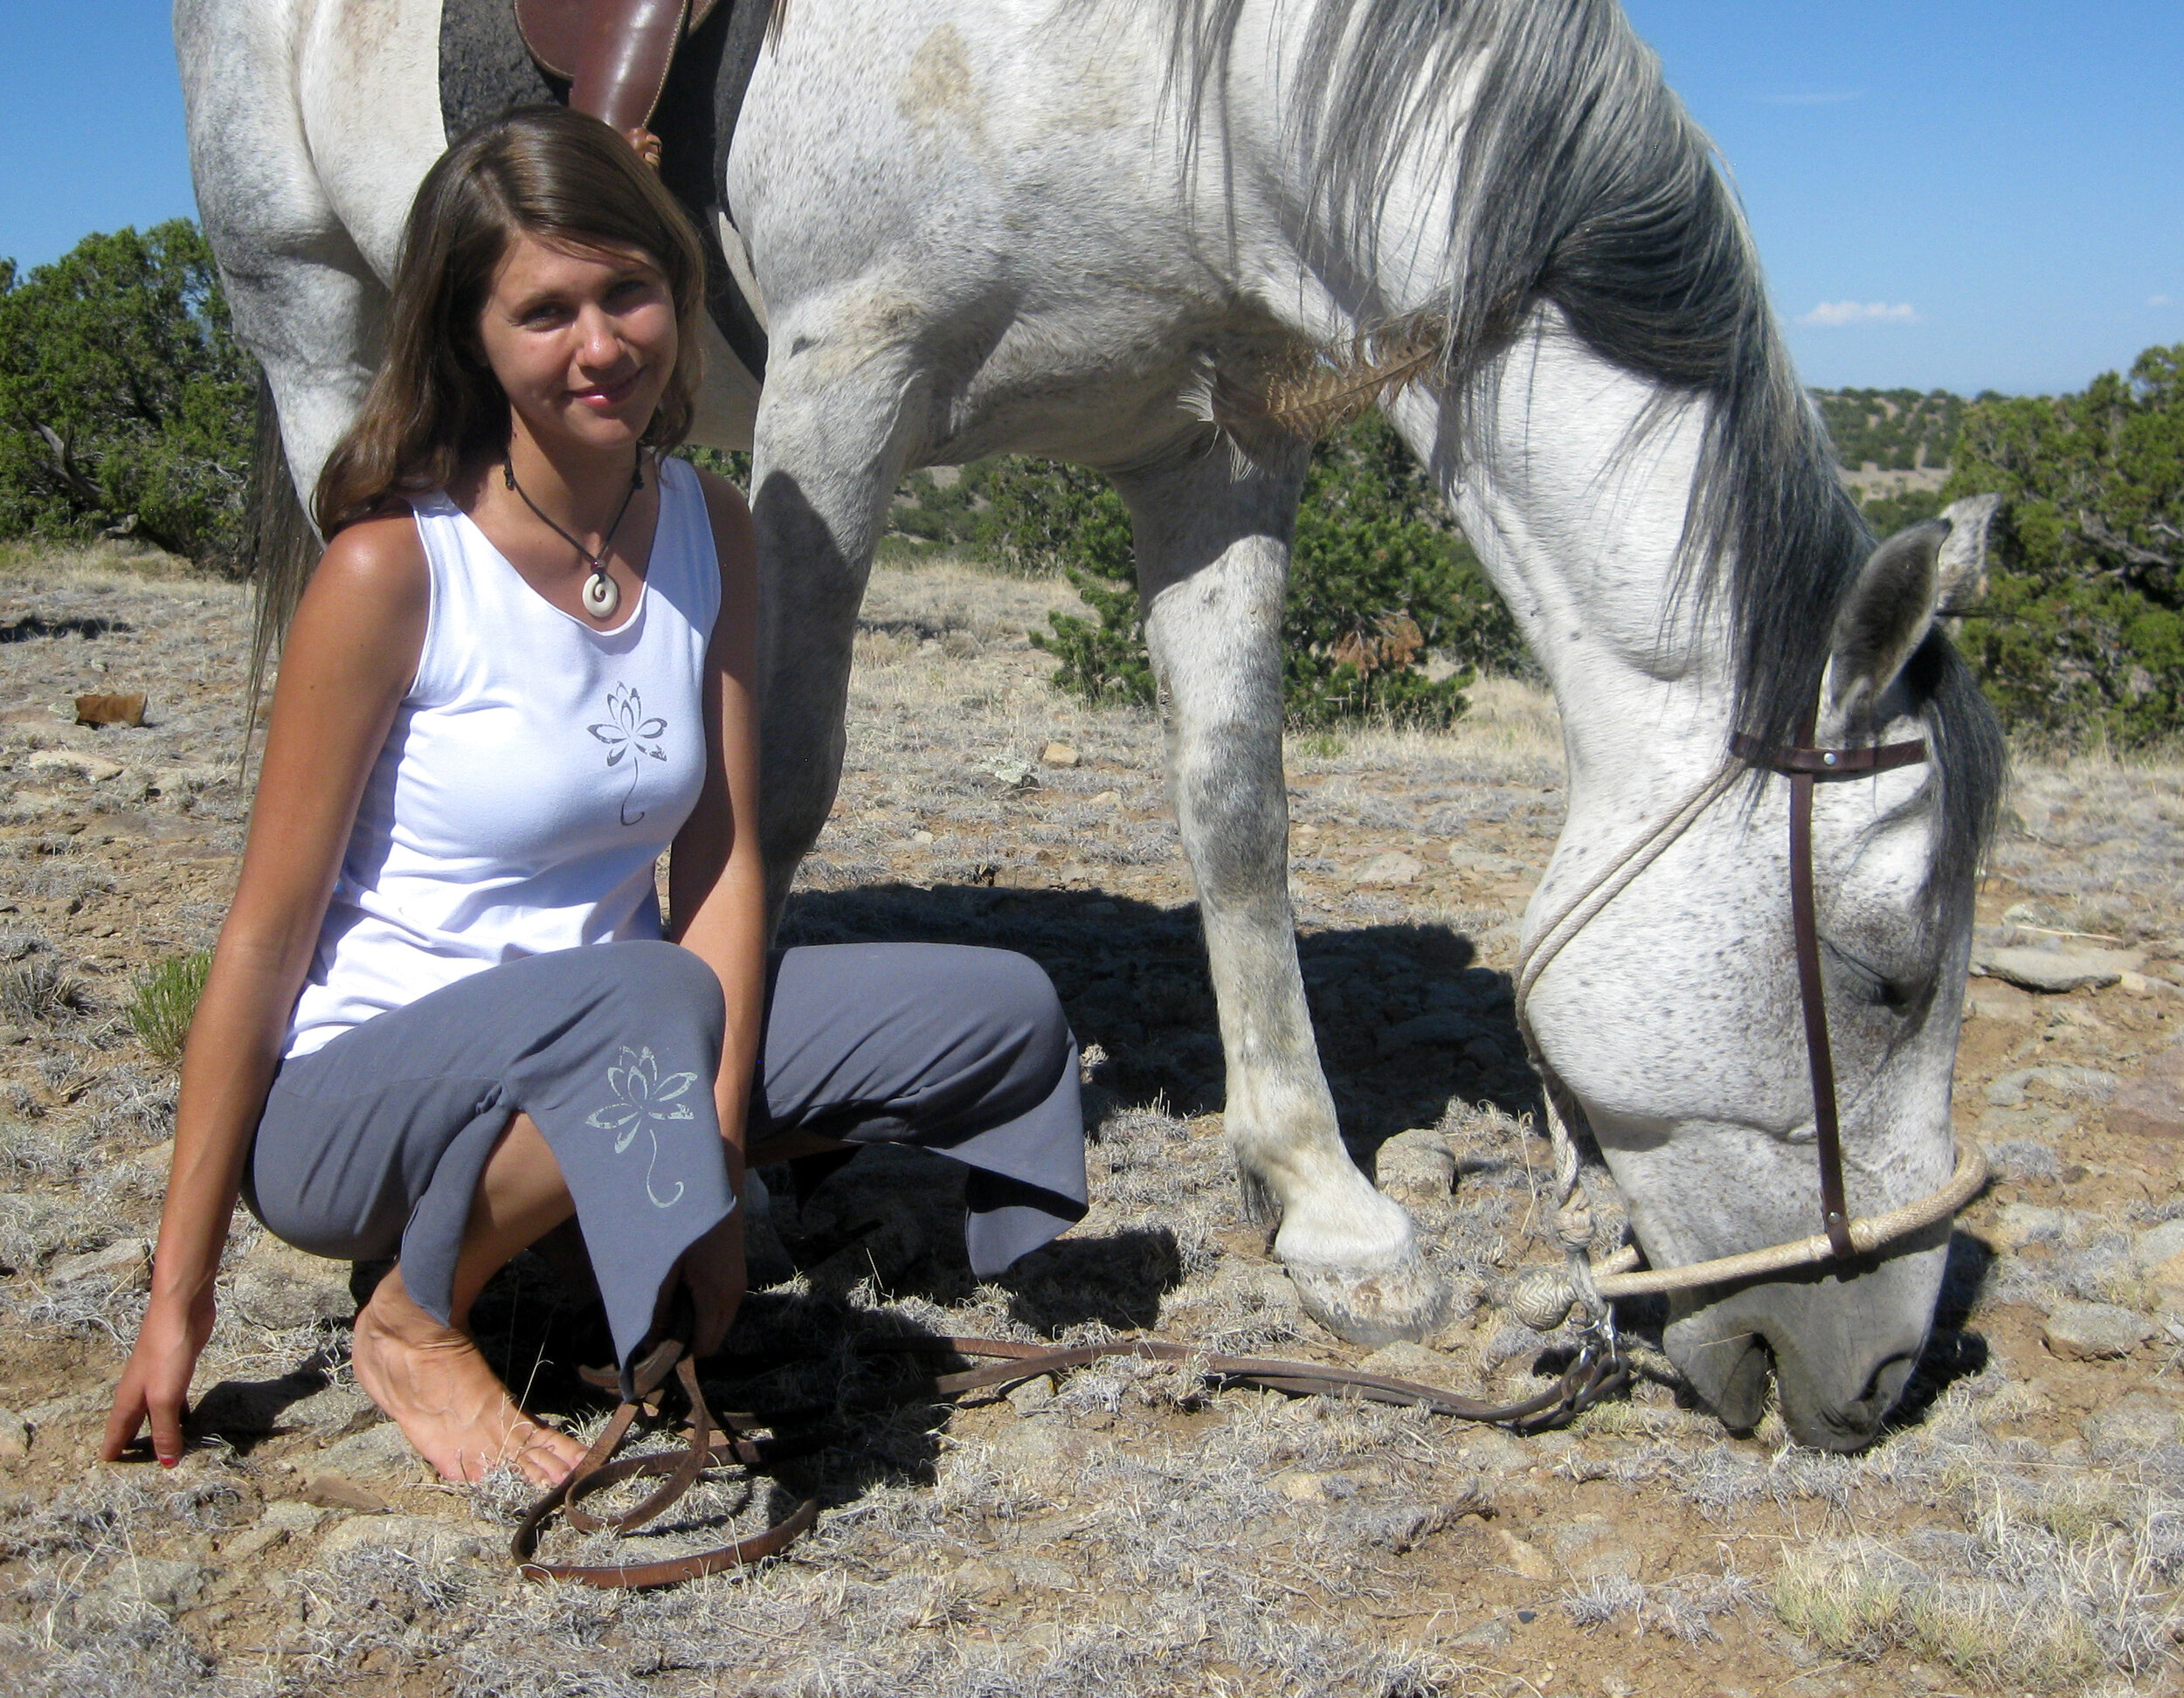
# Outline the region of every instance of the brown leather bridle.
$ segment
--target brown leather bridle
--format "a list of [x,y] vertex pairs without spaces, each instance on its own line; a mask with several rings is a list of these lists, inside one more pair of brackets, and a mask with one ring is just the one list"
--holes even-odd
[[1783,774],[1790,779],[1789,871],[1794,952],[1813,1101],[1825,1233],[1837,1259],[1854,1255],[1843,1177],[1838,1108],[1815,909],[1812,832],[1814,784],[1865,777],[1924,763],[1930,757],[1924,738],[1866,748],[1826,749],[1813,746],[1814,724],[1809,717],[1799,744],[1772,749],[1743,734],[1731,738],[1731,751],[1749,766]]

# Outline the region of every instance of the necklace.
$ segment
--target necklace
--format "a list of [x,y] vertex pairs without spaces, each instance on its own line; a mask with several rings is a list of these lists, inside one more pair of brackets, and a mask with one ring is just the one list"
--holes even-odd
[[591,568],[591,574],[584,586],[581,600],[587,612],[599,621],[612,620],[620,607],[622,593],[607,571],[605,557],[635,493],[642,487],[642,449],[639,449],[629,488],[596,554],[543,511],[519,484],[513,469],[512,458],[504,461],[504,487],[517,494],[534,514],[569,544]]

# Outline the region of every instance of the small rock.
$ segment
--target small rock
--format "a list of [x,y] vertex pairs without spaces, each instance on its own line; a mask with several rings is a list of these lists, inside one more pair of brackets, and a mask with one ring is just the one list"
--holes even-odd
[[2007,1024],[2026,1024],[2036,1018],[2034,1000],[2027,992],[2003,981],[1973,979],[1966,986],[1965,1011],[1967,1016]]
[[1618,1529],[1604,1517],[1581,1516],[1555,1530],[1552,1543],[1555,1556],[1577,1580],[1583,1581],[1601,1578],[1633,1579],[1640,1570],[1638,1556],[1619,1543]]
[[70,749],[48,749],[34,752],[24,763],[29,770],[52,772],[71,771],[94,783],[120,777],[126,768],[120,763],[83,751]]
[[391,1506],[377,1493],[339,1473],[321,1469],[306,1474],[298,1492],[306,1503],[325,1508],[347,1510],[369,1515],[386,1514]]
[[390,1479],[402,1482],[415,1478],[425,1466],[394,1422],[384,1420],[329,1444],[313,1459],[313,1466],[361,1479]]
[[1523,1578],[1536,1582],[1548,1582],[1557,1577],[1555,1569],[1547,1557],[1535,1547],[1505,1529],[1496,1529],[1496,1533],[1501,1545],[1503,1562]]
[[1466,1059],[1480,1068],[1490,1070],[1502,1065],[1505,1058],[1501,1046],[1491,1038],[1482,1035],[1473,1038],[1464,1044],[1462,1053]]
[[975,1557],[960,1564],[952,1571],[951,1579],[954,1587],[969,1598],[989,1605],[1001,1603],[1014,1594],[1019,1585],[1015,1575],[1000,1563]]
[[[1503,1617],[1496,1615],[1472,1629],[1456,1637],[1451,1643],[1458,1646],[1490,1653],[1502,1652],[1514,1638],[1514,1631]],[[1521,1694],[1523,1688],[1513,1680],[1510,1685]]]
[[2132,1463],[2178,1439],[2180,1433],[2180,1412],[2176,1405],[2149,1393],[2135,1391],[2086,1417],[2080,1426],[2086,1447],[2093,1460],[2111,1465]]
[[455,1526],[419,1516],[399,1515],[358,1515],[341,1522],[326,1535],[319,1548],[323,1557],[335,1556],[356,1550],[384,1550],[395,1551],[424,1563],[438,1563],[487,1558],[492,1548],[487,1540]]
[[910,833],[909,840],[912,844],[921,846],[930,846],[936,841],[935,834],[930,831],[920,829]]
[[266,1504],[259,1524],[276,1528],[289,1533],[308,1533],[314,1530],[326,1518],[325,1510],[307,1502],[292,1500],[280,1500]]
[[100,1249],[57,1260],[47,1271],[45,1277],[48,1286],[66,1286],[89,1280],[99,1280],[115,1289],[149,1285],[151,1246],[148,1239],[132,1238],[115,1240]]
[[1455,1177],[1455,1158],[1445,1138],[1431,1129],[1410,1129],[1381,1143],[1374,1159],[1375,1175],[1379,1190],[1400,1201],[1420,1207],[1448,1203],[1453,1194]]
[[1372,1352],[1358,1364],[1362,1371],[1397,1378],[1415,1381],[1445,1389],[1453,1365],[1441,1353],[1410,1341],[1399,1341]]
[[1086,1433],[1047,1416],[1016,1421],[998,1435],[992,1446],[996,1467],[1033,1491],[1061,1490],[1076,1482],[1094,1442]]
[[1031,1416],[1054,1402],[1055,1384],[1052,1376],[1041,1374],[1014,1387],[1006,1394],[1006,1400],[1019,1416]]
[[2157,1332],[2154,1325],[2133,1311],[2111,1304],[2065,1301],[2057,1305],[2043,1327],[2043,1340],[2051,1353],[2067,1359],[2088,1361],[2111,1359],[2127,1356]]
[[2070,1225],[2069,1214],[2062,1209],[2011,1202],[2001,1206],[1988,1236],[1996,1248],[2008,1252],[2017,1250],[2030,1243],[2063,1241]]
[[1075,747],[1061,742],[1050,742],[1043,748],[1040,756],[1041,763],[1047,766],[1057,768],[1072,768],[1077,766],[1081,760],[1080,753]]
[[1012,1552],[1000,1558],[1000,1563],[1012,1576],[1021,1591],[1037,1592],[1073,1591],[1078,1590],[1078,1578],[1059,1562],[1026,1553]]
[[1460,871],[1501,878],[1517,878],[1531,875],[1534,870],[1524,863],[1510,857],[1494,852],[1468,851],[1453,844],[1446,854],[1446,860],[1450,866]]
[[2120,1082],[2116,1075],[2105,1070],[2075,1066],[2045,1066],[2020,1069],[1997,1076],[1987,1087],[1985,1094],[1990,1106],[2009,1108],[2022,1107],[2028,1086],[2037,1082],[2063,1095],[2105,1099],[2116,1091]]
[[1363,864],[1354,874],[1354,882],[1360,886],[1402,886],[1413,883],[1426,873],[1425,865],[1406,852],[1391,851],[1373,857]]
[[1282,1475],[1276,1487],[1282,1497],[1292,1502],[1322,1502],[1346,1498],[1355,1494],[1355,1482],[1347,1476],[1298,1470]]
[[2164,977],[2129,971],[2121,974],[2118,987],[2125,994],[2135,997],[2148,998],[2184,996],[2184,988]]
[[0,1464],[10,1467],[24,1460],[28,1457],[32,1438],[32,1428],[22,1415],[11,1409],[0,1409]]
[[133,728],[143,726],[147,697],[141,693],[81,694],[74,698],[75,722],[79,725],[96,727],[116,725]]
[[2184,1081],[2164,1074],[2151,1073],[2120,1085],[2107,1106],[2106,1124],[2109,1131],[2117,1135],[2184,1141]]
[[2132,1260],[2139,1268],[2152,1268],[2184,1254],[2184,1218],[2164,1223],[2137,1234],[2133,1241]]
[[2086,989],[2100,989],[2118,984],[2124,971],[2138,971],[2144,966],[2144,952],[2056,949],[2019,946],[1975,950],[1973,971],[1997,977],[2029,990],[2053,994]]
[[1110,790],[1100,793],[1090,798],[1091,804],[1097,806],[1118,806],[1122,799],[1120,791]]
[[1216,1297],[1248,1315],[1292,1320],[1303,1318],[1302,1304],[1293,1281],[1281,1266],[1231,1258],[1224,1258],[1212,1281]]
[[1476,1024],[1467,1016],[1451,1011],[1440,1011],[1421,1015],[1382,1029],[1376,1036],[1376,1046],[1380,1055],[1386,1056],[1409,1047],[1455,1046],[1477,1034]]
[[2154,1290],[2160,1308],[2169,1313],[2184,1313],[2184,1254],[2180,1254],[2153,1267],[2146,1272],[2146,1283]]
[[1526,1443],[1499,1429],[1481,1429],[1466,1440],[1458,1455],[1464,1466],[1478,1471],[1482,1477],[1498,1476],[1510,1481],[1520,1480],[1539,1463],[1540,1458]]
[[171,1615],[190,1608],[202,1594],[208,1570],[199,1563],[182,1560],[127,1556],[119,1561],[100,1583],[101,1590]]

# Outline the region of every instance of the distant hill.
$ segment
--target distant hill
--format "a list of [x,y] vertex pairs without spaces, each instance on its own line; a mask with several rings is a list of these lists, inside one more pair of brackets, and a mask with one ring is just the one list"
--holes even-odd
[[1911,390],[1845,389],[1812,391],[1846,473],[1946,471],[1961,424],[1966,398],[1939,389],[1925,394]]
[[1871,527],[1882,535],[1933,515],[1939,508],[1939,491],[1946,480],[1969,400],[1946,390],[1845,389],[1811,391],[1834,443],[1844,480],[1860,501]]

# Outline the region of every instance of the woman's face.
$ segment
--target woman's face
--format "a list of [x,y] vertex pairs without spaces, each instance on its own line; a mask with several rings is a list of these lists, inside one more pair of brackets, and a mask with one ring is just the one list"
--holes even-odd
[[628,446],[640,438],[672,375],[678,349],[678,328],[668,282],[648,256],[637,249],[571,250],[519,234],[500,263],[478,326],[482,352],[522,427],[543,445],[582,445],[603,449]]

